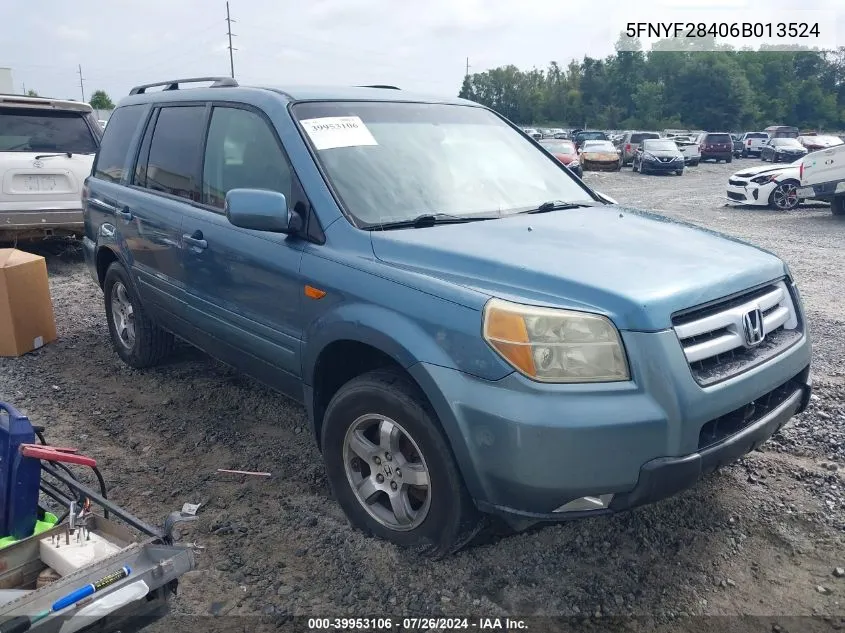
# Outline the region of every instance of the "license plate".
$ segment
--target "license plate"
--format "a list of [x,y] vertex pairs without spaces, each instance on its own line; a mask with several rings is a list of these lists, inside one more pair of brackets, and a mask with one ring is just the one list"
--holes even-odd
[[801,198],[807,198],[814,197],[814,191],[813,187],[802,187],[797,189],[797,195]]
[[63,185],[62,178],[52,175],[27,175],[22,178],[23,189],[27,192],[51,192],[59,189],[63,189]]

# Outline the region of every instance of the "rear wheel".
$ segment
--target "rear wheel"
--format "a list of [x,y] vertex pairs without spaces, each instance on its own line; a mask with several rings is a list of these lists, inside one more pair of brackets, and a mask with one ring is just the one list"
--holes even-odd
[[175,344],[173,335],[157,326],[148,316],[135,292],[125,268],[119,262],[113,262],[107,270],[104,281],[105,310],[112,341],[116,352],[125,363],[134,368],[143,368],[156,365],[171,352]]
[[789,180],[781,183],[771,192],[769,199],[769,206],[776,209],[785,211],[797,208],[799,204],[799,199],[797,193],[797,188],[798,182]]
[[375,535],[405,547],[418,548],[429,555],[440,556],[456,550],[475,534],[480,524],[479,516],[462,481],[450,449],[434,413],[417,387],[396,371],[376,370],[352,379],[334,395],[325,413],[321,443],[328,477],[337,500],[354,526],[368,534]]

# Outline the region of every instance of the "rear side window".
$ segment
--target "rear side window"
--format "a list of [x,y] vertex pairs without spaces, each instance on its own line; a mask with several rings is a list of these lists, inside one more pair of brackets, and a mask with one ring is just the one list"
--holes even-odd
[[732,143],[732,140],[729,134],[711,134],[707,136],[706,142],[711,143]]
[[768,138],[768,134],[764,133],[747,133],[745,136],[746,139],[766,139]]
[[132,140],[145,109],[143,105],[119,107],[112,115],[103,138],[93,171],[94,177],[113,182],[120,182],[125,174],[129,151]]
[[199,162],[205,125],[205,106],[174,106],[162,108],[159,112],[151,140],[146,168],[146,188],[200,202],[200,193],[198,179]]
[[269,124],[257,114],[244,109],[225,107],[214,107],[209,129],[203,168],[203,180],[202,203],[222,209],[224,205],[226,193],[234,188],[250,188],[277,191],[284,194],[289,202],[291,198],[292,172]]
[[26,108],[0,108],[0,151],[19,152],[50,152],[95,153],[97,149],[97,141],[86,120],[85,112]]

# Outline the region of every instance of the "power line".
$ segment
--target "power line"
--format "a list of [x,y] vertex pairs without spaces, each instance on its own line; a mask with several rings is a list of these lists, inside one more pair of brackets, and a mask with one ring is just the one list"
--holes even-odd
[[81,64],[79,65],[78,66],[78,70],[80,85],[81,94],[82,98],[82,102],[85,102],[85,95],[84,90],[83,77],[81,68]]
[[231,19],[230,14],[229,7],[229,3],[227,0],[226,5],[226,18],[228,29],[228,48],[229,52],[230,64],[231,77],[234,78],[235,77],[233,61],[233,51],[238,49],[234,49],[232,45],[232,40],[233,34],[231,30],[231,23],[236,21]]

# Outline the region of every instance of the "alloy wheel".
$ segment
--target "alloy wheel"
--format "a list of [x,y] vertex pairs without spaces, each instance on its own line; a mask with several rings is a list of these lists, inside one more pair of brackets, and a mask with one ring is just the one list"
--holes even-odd
[[126,288],[121,281],[116,281],[113,285],[111,291],[111,304],[112,322],[118,339],[121,345],[129,351],[134,347],[136,338],[135,327],[134,310]]
[[430,473],[418,445],[406,430],[397,422],[384,416],[375,414],[366,414],[356,419],[346,432],[343,442],[343,460],[346,477],[358,501],[373,519],[391,530],[408,531],[415,529],[426,519],[431,503]]

